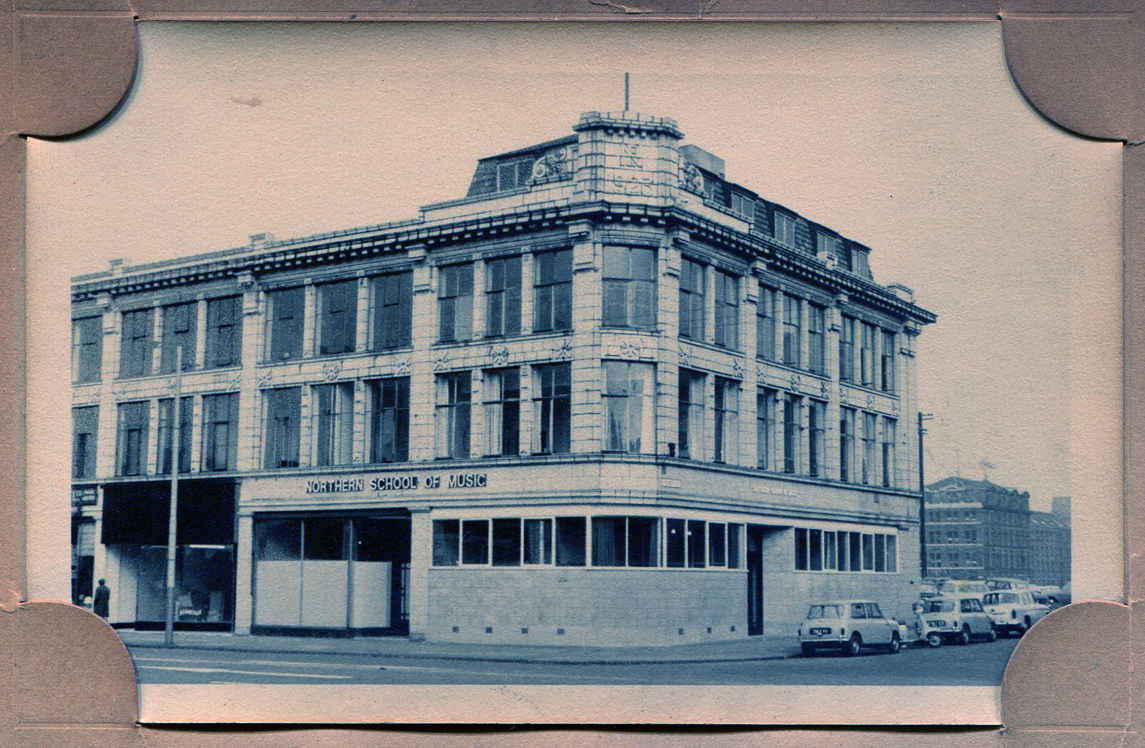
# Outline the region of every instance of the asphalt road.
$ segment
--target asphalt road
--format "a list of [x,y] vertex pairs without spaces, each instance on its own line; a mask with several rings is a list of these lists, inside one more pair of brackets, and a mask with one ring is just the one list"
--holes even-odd
[[961,685],[1000,686],[1006,663],[1018,639],[1000,639],[993,643],[973,643],[967,646],[945,645],[939,648],[909,647],[894,656],[875,651],[852,658],[825,655],[764,661],[603,665],[535,663],[512,663],[333,654],[293,654],[146,648],[131,649],[140,683],[149,684],[341,684],[597,685]]

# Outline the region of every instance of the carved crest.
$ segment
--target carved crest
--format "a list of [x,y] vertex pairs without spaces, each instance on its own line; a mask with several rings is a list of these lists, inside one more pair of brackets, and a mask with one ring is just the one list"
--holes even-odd
[[691,163],[686,163],[681,170],[682,187],[686,190],[701,195],[704,193],[704,186],[703,175],[695,165]]
[[487,354],[494,366],[503,366],[508,363],[509,355],[509,350],[507,346],[503,346],[500,350],[495,350],[493,346],[488,346]]

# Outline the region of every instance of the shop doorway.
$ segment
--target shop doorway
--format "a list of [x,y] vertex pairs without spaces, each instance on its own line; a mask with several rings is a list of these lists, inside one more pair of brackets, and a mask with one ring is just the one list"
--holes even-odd
[[353,516],[319,514],[304,516],[255,516],[254,608],[252,633],[279,633],[408,635],[407,589],[410,554],[410,525],[408,517],[367,515]]
[[[174,627],[179,630],[233,630],[234,568],[233,547],[228,545],[185,545],[176,548]],[[141,546],[136,561],[136,630],[151,630],[164,628],[166,619],[166,578],[167,548],[163,546]]]
[[763,602],[763,540],[765,527],[758,525],[747,525],[746,559],[747,569],[747,592],[748,636],[762,636],[764,629]]

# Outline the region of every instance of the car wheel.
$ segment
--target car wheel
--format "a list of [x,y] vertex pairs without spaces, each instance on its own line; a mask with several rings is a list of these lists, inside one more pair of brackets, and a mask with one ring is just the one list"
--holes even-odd
[[987,635],[987,641],[992,642],[996,641],[998,635],[995,626],[991,623],[989,631]]
[[816,654],[816,649],[814,645],[806,643],[801,643],[801,649],[803,656],[812,656]]
[[964,625],[962,629],[959,633],[956,642],[961,645],[967,645],[971,640],[971,633],[968,626]]
[[856,655],[860,652],[861,646],[861,639],[858,633],[852,635],[851,639],[847,643],[842,651],[844,656],[851,657]]
[[926,640],[928,645],[932,648],[938,648],[942,643],[942,637],[936,632],[932,632],[927,635]]
[[1016,632],[1019,637],[1023,636],[1029,628],[1029,621],[1028,617],[1021,622],[1016,626]]
[[891,654],[897,654],[901,649],[902,645],[900,637],[897,632],[893,632],[890,643],[887,646],[887,651]]

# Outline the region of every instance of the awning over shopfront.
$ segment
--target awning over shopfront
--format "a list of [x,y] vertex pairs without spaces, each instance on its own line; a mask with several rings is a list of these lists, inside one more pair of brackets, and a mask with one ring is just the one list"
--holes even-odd
[[[168,532],[170,485],[168,481],[108,484],[104,489],[101,543],[108,544],[166,545]],[[224,545],[234,543],[235,481],[228,479],[189,479],[179,481],[177,521],[177,545]]]

